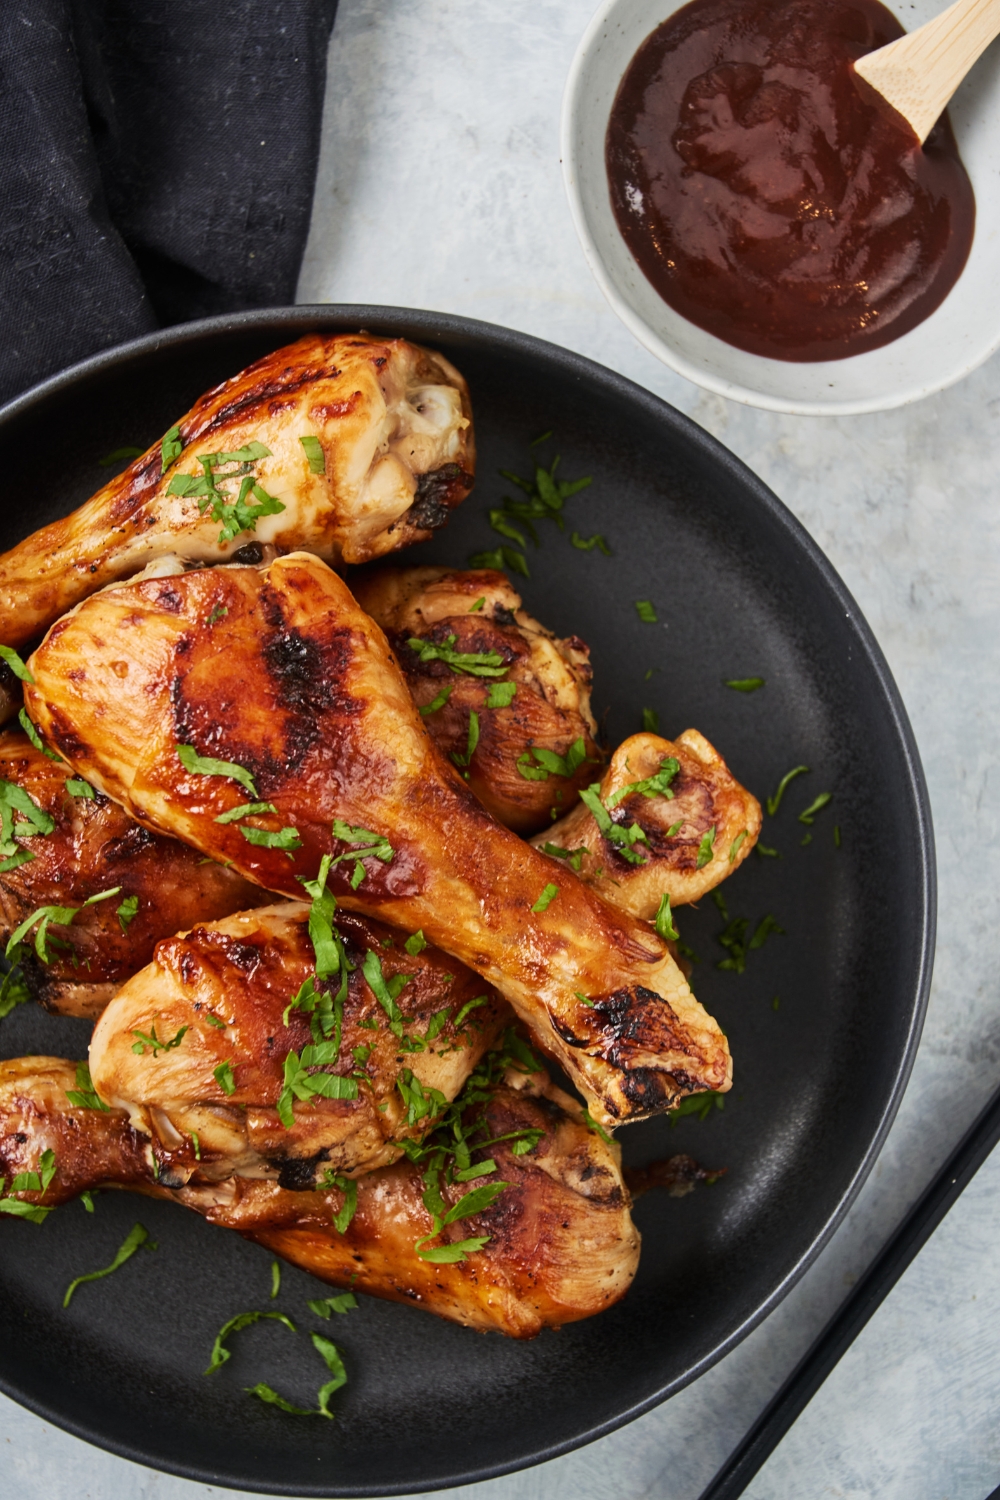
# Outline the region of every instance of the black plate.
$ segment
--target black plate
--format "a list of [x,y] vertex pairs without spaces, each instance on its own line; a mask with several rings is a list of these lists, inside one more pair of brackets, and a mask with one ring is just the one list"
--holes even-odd
[[[593,485],[567,503],[567,534],[548,526],[523,588],[527,606],[559,633],[578,633],[593,646],[596,708],[612,743],[639,728],[642,707],[656,707],[667,735],[695,725],[722,750],[737,776],[763,798],[793,764],[809,765],[763,833],[781,859],[754,857],[724,889],[731,916],[775,916],[786,931],[750,954],[744,975],[719,970],[721,917],[712,901],[679,913],[683,937],[700,955],[693,986],[727,1031],[735,1058],[735,1090],[707,1120],[653,1121],[620,1132],[627,1162],[643,1162],[684,1149],[729,1175],[681,1201],[650,1193],[635,1208],[644,1243],[639,1276],[622,1305],[525,1345],[466,1331],[410,1309],[369,1300],[330,1330],[305,1310],[319,1284],[287,1268],[278,1302],[268,1304],[269,1256],[173,1207],[117,1193],[99,1197],[93,1218],[73,1203],[41,1226],[5,1221],[0,1289],[0,1387],[48,1420],[128,1458],[204,1482],[296,1496],[396,1494],[475,1481],[550,1458],[625,1423],[702,1373],[776,1305],[828,1239],[864,1180],[895,1113],[917,1046],[930,973],[934,924],[934,871],[929,806],[912,733],[886,663],[851,597],[811,538],[759,480],[711,437],[655,397],[589,361],[519,333],[436,314],[367,307],[318,307],[250,314],[181,327],[94,358],[21,399],[0,416],[0,465],[7,501],[0,525],[2,547],[82,501],[108,475],[95,462],[112,448],[152,442],[204,389],[305,330],[368,328],[405,335],[447,351],[471,382],[481,460],[476,491],[443,534],[399,560],[459,563],[498,542],[485,513],[509,487],[497,469],[527,472],[530,440],[552,427],[557,438],[534,451],[561,457],[561,476],[593,475]],[[308,1406],[324,1373],[308,1342],[272,1321],[240,1334],[230,1364],[207,1380],[202,1374],[215,1332],[235,1312],[280,1306],[304,1329],[324,1327],[343,1347],[350,1376],[335,1423],[287,1416],[242,1393],[260,1379]],[[23,1007],[0,1026],[4,1056],[40,1051],[81,1056],[87,1028]],[[61,1294],[72,1275],[106,1264],[137,1217],[160,1242],[109,1279],[84,1287],[65,1313]],[[572,547],[571,530],[606,533],[614,557]],[[834,798],[809,829],[796,815],[827,789]],[[722,682],[756,674],[766,689],[744,696]],[[643,624],[633,604],[652,599],[661,623]]]

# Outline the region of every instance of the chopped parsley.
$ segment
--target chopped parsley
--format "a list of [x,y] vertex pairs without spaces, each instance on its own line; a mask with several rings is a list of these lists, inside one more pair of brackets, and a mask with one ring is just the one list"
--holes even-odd
[[228,1024],[225,1020],[207,1011],[204,1015],[204,1020],[215,1029],[225,1030]]
[[748,830],[744,829],[736,836],[731,845],[728,858],[730,865],[734,863],[742,845],[748,836]]
[[464,653],[454,651],[456,636],[451,633],[442,644],[410,636],[407,643],[416,654],[421,663],[440,661],[450,668],[453,672],[488,678],[499,678],[505,674],[508,667],[499,651]]
[[[536,463],[532,479],[525,479],[508,470],[500,470],[500,474],[521,490],[526,498],[503,496],[500,508],[489,511],[490,524],[500,533],[525,545],[523,538],[511,525],[511,518],[528,534],[535,546],[540,544],[535,522],[542,519],[553,520],[560,530],[565,530],[563,511],[565,501],[592,483],[590,475],[575,481],[558,480],[556,474],[560,460],[558,454],[548,469]],[[574,532],[574,544],[586,550],[601,543],[596,539],[587,544]],[[523,561],[523,554],[513,554]],[[527,577],[526,564],[523,570]]]
[[566,861],[575,872],[579,874],[584,856],[590,851],[583,847],[572,850],[567,849],[552,843],[546,842],[543,846],[543,852],[552,857]]
[[644,707],[642,711],[642,732],[657,733],[659,729],[659,715],[654,709]]
[[582,1113],[583,1118],[588,1128],[591,1132],[596,1133],[605,1144],[612,1145],[612,1137],[593,1117],[588,1109],[584,1107]]
[[767,812],[771,817],[776,814],[780,806],[785,791],[793,779],[802,774],[809,773],[810,767],[803,765],[799,765],[790,770],[781,780],[775,793],[766,799]]
[[[203,516],[210,508],[212,517],[223,525],[217,540],[220,545],[232,540],[243,531],[254,531],[260,517],[283,512],[286,506],[266,492],[251,471],[258,460],[272,455],[265,445],[255,441],[234,452],[198,455],[197,460],[202,470],[202,474],[175,474],[167,487],[167,494],[188,498],[197,498],[199,510]],[[237,479],[241,481],[237,499],[222,485]],[[250,502],[251,495],[256,504]]]
[[173,1037],[168,1040],[161,1040],[157,1037],[155,1023],[148,1034],[136,1029],[132,1029],[132,1034],[138,1038],[131,1048],[132,1052],[137,1055],[144,1055],[147,1047],[151,1048],[154,1059],[161,1051],[165,1052],[176,1049],[180,1046],[184,1036],[190,1028],[187,1024],[181,1026]]
[[317,1316],[329,1321],[332,1313],[343,1315],[349,1311],[357,1308],[358,1304],[355,1295],[349,1291],[322,1299],[309,1300],[307,1304],[310,1310]]
[[280,1322],[293,1333],[297,1332],[296,1327],[285,1314],[275,1311],[265,1311],[256,1310],[236,1315],[225,1323],[216,1336],[211,1353],[209,1365],[203,1373],[207,1376],[219,1368],[231,1358],[231,1352],[226,1346],[226,1340],[235,1333],[262,1320],[272,1320]]
[[61,762],[62,758],[55,752],[44,745],[36,727],[29,717],[26,709],[22,707],[19,712],[18,719],[22,728],[33,747],[48,758],[56,762]]
[[466,1002],[458,1011],[452,1023],[454,1029],[457,1031],[461,1028],[463,1023],[472,1010],[488,1003],[488,998],[486,995],[477,997]]
[[218,604],[213,607],[207,618],[206,625],[211,626],[228,614],[228,607]]
[[279,1409],[289,1414],[304,1416],[311,1416],[316,1414],[312,1408],[304,1408],[298,1407],[289,1402],[271,1387],[263,1382],[258,1382],[254,1386],[246,1388],[247,1393],[255,1396],[265,1403],[274,1405]]
[[119,464],[124,460],[130,460],[142,456],[144,449],[131,445],[125,445],[114,450],[96,461],[99,467],[108,467]]
[[549,906],[559,893],[559,886],[548,882],[530,910],[534,913],[541,913],[547,910]]
[[426,1092],[418,1077],[408,1068],[403,1068],[397,1077],[396,1084],[407,1112],[406,1122],[409,1127],[425,1118],[435,1119],[448,1105],[444,1094],[429,1085]]
[[256,798],[258,794],[253,777],[245,768],[235,763],[198,755],[193,746],[178,744],[175,747],[182,765],[189,773],[219,776],[234,780],[244,787],[251,797]]
[[640,620],[645,623],[657,623],[658,619],[655,609],[651,601],[645,600],[635,601],[635,608]]
[[[182,454],[184,445],[181,439],[179,425],[176,424],[170,428],[161,441],[161,477],[166,471]],[[116,456],[125,457],[131,450],[118,450]],[[141,449],[134,456],[139,456]]]
[[[39,1170],[28,1170],[15,1174],[10,1185],[9,1193],[31,1192],[45,1193],[56,1174],[56,1160],[54,1151],[48,1149],[41,1154],[38,1163]],[[6,1178],[0,1178],[0,1212],[41,1225],[52,1211],[51,1207],[26,1202],[7,1196]]]
[[268,813],[277,814],[277,808],[270,802],[259,801],[242,804],[216,817],[214,821],[219,824],[228,824],[249,816],[257,816]]
[[717,968],[740,974],[745,973],[747,950],[746,936],[748,925],[748,918],[734,918],[725,928],[718,938],[719,943],[727,950],[728,957],[719,961]]
[[699,870],[714,859],[714,846],[717,830],[714,824],[703,836],[699,845],[696,864]]
[[508,680],[500,682],[492,682],[488,688],[485,706],[490,709],[503,708],[510,706],[517,692],[517,683]]
[[127,932],[130,925],[138,913],[139,901],[137,893],[125,898],[116,909],[116,913],[123,932]]
[[434,1246],[428,1243],[439,1236],[446,1227],[483,1211],[490,1206],[509,1184],[503,1181],[484,1184],[466,1193],[448,1209],[437,1182],[425,1188],[423,1196],[424,1205],[432,1219],[432,1230],[415,1243],[414,1247],[419,1258],[435,1264],[451,1264],[465,1260],[467,1255],[481,1250],[489,1241],[489,1236],[480,1236]]
[[291,852],[302,847],[302,841],[297,828],[288,825],[276,831],[263,829],[241,823],[238,828],[243,837],[252,845],[261,847],[278,849],[293,857]]
[[765,680],[761,677],[749,677],[741,679],[724,680],[724,685],[733,690],[745,693],[751,693],[765,686]]
[[[479,715],[474,711],[470,711],[466,752],[451,752],[451,760],[460,768],[466,768],[471,765],[471,761],[479,741],[480,731]],[[468,780],[467,772],[463,773]]]
[[660,795],[673,800],[674,794],[669,785],[680,769],[679,761],[675,758],[669,757],[662,760],[659,770],[650,777],[621,787],[607,798],[605,805],[610,812],[629,795],[640,795],[649,798]]
[[79,1108],[83,1108],[109,1112],[109,1107],[99,1096],[94,1089],[87,1062],[79,1062],[76,1067],[76,1089],[66,1091],[66,1096],[72,1106]]
[[17,1007],[28,1002],[31,998],[31,994],[20,970],[15,966],[4,974],[0,987],[0,1019],[6,1017]]
[[676,1124],[679,1119],[685,1116],[694,1115],[704,1122],[711,1114],[713,1106],[720,1110],[724,1109],[724,1094],[709,1090],[688,1096],[670,1109],[669,1117],[671,1125]]
[[[34,854],[18,847],[14,838],[46,836],[54,831],[55,823],[50,814],[39,807],[25,791],[15,783],[0,778],[0,853],[6,861],[23,854],[32,859]],[[15,823],[14,814],[20,814],[21,820]],[[26,859],[18,859],[17,863],[25,863]],[[14,868],[14,864],[7,864],[5,868]]]
[[96,793],[93,787],[85,780],[76,778],[68,778],[65,783],[66,789],[72,796],[85,800],[96,800]]
[[802,823],[810,826],[814,823],[816,815],[832,801],[832,793],[825,792],[818,795],[808,808],[801,812],[798,816],[798,820]]
[[834,825],[833,833],[834,843],[837,848],[841,847],[841,834],[839,825]]
[[332,1378],[321,1386],[317,1394],[318,1413],[332,1420],[333,1415],[328,1406],[330,1396],[345,1384],[348,1377],[339,1352],[333,1343],[319,1334],[313,1332],[310,1337],[314,1347],[324,1360]]
[[764,857],[773,858],[780,858],[782,857],[778,851],[771,846],[762,845],[759,841],[755,847],[757,854]]
[[443,708],[447,703],[454,689],[455,684],[446,684],[429,703],[420,707],[419,712],[421,716],[427,717]]
[[227,1060],[217,1066],[213,1071],[213,1076],[225,1095],[230,1096],[235,1092],[236,1086],[232,1069],[231,1063]]
[[332,826],[333,837],[352,846],[349,850],[331,859],[331,866],[346,860],[354,861],[354,869],[350,883],[353,890],[362,883],[366,872],[363,862],[369,856],[387,864],[393,859],[395,851],[386,837],[360,827],[354,827],[339,819],[335,819]]
[[580,791],[581,799],[591,812],[604,839],[613,845],[621,858],[634,865],[647,864],[647,859],[632,846],[640,842],[648,845],[648,837],[642,828],[634,821],[629,828],[614,822],[599,796],[600,784],[596,783]]
[[[564,756],[543,747],[533,747],[523,752],[516,762],[517,771],[525,780],[547,780],[550,775],[566,779],[572,778],[581,765],[588,760],[584,738],[580,737],[570,745]],[[537,762],[537,766],[532,766],[532,757]]]
[[323,448],[319,440],[313,435],[306,435],[299,438],[300,443],[307,459],[309,470],[314,474],[325,474],[325,456]]
[[155,1249],[155,1244],[149,1241],[149,1233],[141,1223],[136,1223],[116,1253],[111,1263],[102,1269],[78,1276],[71,1282],[66,1291],[63,1302],[63,1308],[67,1308],[75,1291],[81,1284],[101,1279],[113,1273],[128,1261],[140,1247]]
[[281,1269],[280,1264],[277,1260],[273,1260],[271,1264],[271,1290],[269,1294],[269,1300],[275,1300],[280,1291],[281,1281]]
[[524,554],[510,547],[502,546],[492,550],[487,550],[471,555],[469,559],[471,567],[501,570],[506,568],[525,577],[530,577],[529,569]]
[[358,1191],[357,1181],[342,1175],[333,1173],[328,1170],[320,1186],[321,1190],[332,1186],[343,1194],[343,1202],[341,1208],[332,1218],[333,1227],[341,1234],[345,1234],[356,1212]]
[[418,929],[415,933],[411,934],[406,940],[404,944],[405,950],[411,957],[415,957],[428,946],[425,938],[422,929]]
[[358,1096],[359,1087],[357,1079],[323,1071],[312,1073],[310,1069],[336,1064],[340,1050],[340,1039],[338,1035],[332,1040],[314,1043],[303,1048],[301,1056],[292,1050],[285,1056],[283,1084],[276,1108],[283,1127],[290,1130],[294,1122],[294,1098],[306,1103],[318,1096],[330,1099],[355,1100]]
[[83,909],[119,894],[121,888],[117,886],[112,889],[87,898],[81,907],[44,906],[35,910],[12,934],[5,949],[5,956],[17,963],[22,941],[32,928],[36,927],[34,946],[36,954],[43,963],[48,964],[53,960],[48,944],[58,947],[71,948],[70,944],[49,934],[49,925],[70,926],[75,916]]
[[470,607],[468,612],[471,613],[481,612],[486,602],[486,596],[480,596]]
[[749,949],[756,950],[762,947],[769,934],[785,935],[785,931],[771,914],[767,914],[762,919],[748,945]]
[[678,941],[679,934],[674,925],[669,893],[664,892],[661,896],[659,905],[655,917],[655,928],[659,936],[665,941]]
[[525,537],[511,523],[502,509],[493,508],[489,512],[489,521],[492,528],[499,534],[515,542],[522,548],[526,548],[527,544]]
[[16,677],[23,681],[33,684],[35,680],[32,674],[16,650],[0,644],[0,658],[5,662]]
[[612,556],[611,550],[604,536],[600,534],[594,534],[588,539],[584,539],[578,531],[574,530],[570,539],[573,546],[580,550],[591,551],[596,547],[606,556]]
[[362,966],[362,973],[376,999],[387,1014],[392,1032],[398,1039],[402,1037],[403,1016],[396,1003],[398,996],[414,976],[407,974],[397,974],[386,980],[383,972],[380,957],[369,948]]
[[679,832],[683,825],[683,818],[673,824],[667,829],[665,837],[673,837]]

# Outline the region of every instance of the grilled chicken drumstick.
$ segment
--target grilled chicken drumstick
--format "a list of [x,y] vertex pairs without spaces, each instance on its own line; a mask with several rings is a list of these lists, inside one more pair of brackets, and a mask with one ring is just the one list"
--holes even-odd
[[[274,1181],[234,1176],[212,1178],[217,1165],[205,1151],[201,1163],[192,1160],[189,1148],[175,1157],[132,1127],[124,1110],[81,1107],[79,1065],[48,1057],[28,1057],[0,1063],[0,1174],[9,1185],[21,1173],[35,1173],[39,1189],[12,1190],[11,1198],[25,1206],[54,1207],[91,1188],[122,1187],[182,1203],[218,1225],[231,1227],[328,1283],[417,1306],[464,1325],[520,1338],[595,1314],[622,1298],[635,1274],[640,1246],[620,1168],[620,1153],[586,1128],[579,1106],[551,1084],[544,1073],[522,1072],[499,1054],[485,1060],[459,1118],[473,1164],[495,1162],[496,1172],[466,1181],[448,1181],[455,1154],[398,1163],[363,1176],[356,1184],[356,1208],[350,1216],[349,1188],[292,1192]],[[436,1231],[426,1200],[431,1182],[441,1195],[437,1223],[473,1188],[484,1183],[505,1184],[492,1202]],[[458,1250],[463,1240],[480,1247]]]
[[[755,847],[763,817],[757,799],[737,782],[714,747],[697,730],[686,730],[673,742],[651,733],[636,734],[623,742],[614,753],[596,796],[605,813],[598,824],[591,801],[579,803],[563,818],[531,841],[560,860],[575,859],[583,878],[620,910],[651,921],[665,892],[674,906],[696,902],[735,871]],[[612,830],[638,827],[642,835],[625,848]]]
[[311,1187],[329,1171],[354,1175],[388,1163],[402,1155],[400,1140],[424,1134],[432,1117],[457,1096],[473,1068],[513,1017],[507,1004],[474,973],[430,946],[412,954],[403,947],[405,936],[365,917],[337,912],[329,925],[326,953],[335,966],[316,978],[318,958],[309,934],[310,907],[303,903],[283,903],[224,919],[159,943],[153,962],[126,983],[99,1020],[89,1050],[93,1083],[104,1100],[129,1112],[133,1124],[173,1151],[197,1139],[203,1158],[217,1163],[213,1170],[280,1173],[282,1186]]
[[493,983],[587,1095],[596,1116],[609,1125],[661,1111],[689,1092],[730,1087],[731,1066],[725,1037],[697,1002],[664,944],[648,928],[615,912],[569,871],[561,871],[556,892],[552,862],[493,821],[434,748],[380,630],[359,608],[341,579],[316,558],[296,553],[262,569],[227,567],[127,585],[92,597],[56,625],[30,661],[35,681],[25,687],[29,714],[77,771],[149,826],[178,837],[268,889],[294,897],[330,855],[329,886],[346,907],[378,915],[403,931],[414,929]]
[[475,463],[468,392],[463,378],[443,356],[401,340],[354,335],[309,335],[268,355],[200,398],[170,433],[67,518],[49,524],[0,557],[0,641],[14,648],[34,638],[70,607],[109,583],[131,576],[167,553],[198,562],[222,562],[248,544],[270,544],[281,550],[305,549],[334,562],[364,562],[430,536],[471,489]]
[[[524,835],[551,823],[554,809],[571,807],[579,790],[595,780],[605,759],[595,740],[597,729],[590,707],[592,672],[587,645],[578,638],[558,639],[522,609],[520,597],[503,573],[491,570],[457,571],[440,567],[386,568],[350,580],[358,602],[385,632],[435,745],[462,767],[470,788],[499,822]],[[474,745],[470,755],[470,726],[475,713]]]
[[[49,1009],[62,1014],[96,1018],[126,978],[150,961],[156,943],[167,934],[268,902],[268,895],[232,870],[225,869],[177,840],[150,832],[128,816],[120,806],[75,777],[67,763],[47,757],[19,729],[0,732],[0,797],[12,786],[28,797],[39,815],[32,824],[18,811],[19,836],[6,862],[13,866],[0,874],[0,922],[5,940],[33,913],[44,907],[77,908],[69,923],[54,927],[53,942],[42,942],[45,963],[27,940],[18,959],[32,993]],[[92,898],[117,887],[116,897],[86,905]],[[29,857],[18,864],[18,853]]]

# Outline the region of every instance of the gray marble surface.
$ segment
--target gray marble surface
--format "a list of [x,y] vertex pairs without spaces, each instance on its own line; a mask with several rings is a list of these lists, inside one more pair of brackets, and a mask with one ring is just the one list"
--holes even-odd
[[[810,1272],[764,1325],[696,1384],[622,1432],[538,1469],[448,1494],[455,1500],[693,1500],[933,1173],[1000,1077],[1000,780],[994,758],[1000,735],[1000,692],[995,661],[1000,632],[1000,362],[995,360],[953,390],[899,412],[839,420],[783,417],[729,404],[675,377],[638,346],[611,313],[593,284],[572,230],[559,173],[558,119],[563,80],[592,4],[583,0],[342,0],[332,44],[322,163],[299,300],[390,303],[461,313],[521,328],[591,356],[661,395],[713,432],[760,473],[807,526],[842,574],[880,639],[911,715],[929,781],[936,827],[940,882],[940,933],[932,1001],[912,1081],[881,1158],[848,1219]],[[996,1338],[1000,1301],[1000,1158],[986,1166],[747,1493],[755,1500],[982,1500],[1000,1481],[1000,1358]],[[22,1500],[199,1500],[214,1490],[141,1469],[88,1447],[0,1399],[4,1489]]]

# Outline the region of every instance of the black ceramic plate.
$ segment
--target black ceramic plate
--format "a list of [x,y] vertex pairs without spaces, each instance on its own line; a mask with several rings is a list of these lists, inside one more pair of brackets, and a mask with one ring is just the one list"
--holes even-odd
[[[4,1221],[0,1257],[0,1387],[48,1420],[124,1456],[204,1482],[292,1495],[389,1495],[469,1482],[550,1458],[632,1419],[704,1371],[772,1309],[818,1252],[856,1195],[893,1117],[919,1040],[933,948],[934,880],[930,816],[916,748],[888,667],[849,594],[809,536],[759,480],[698,427],[645,391],[579,357],[514,332],[435,314],[366,307],[322,307],[257,313],[182,327],[95,358],[27,395],[0,416],[1,547],[79,503],[108,476],[96,460],[118,446],[153,442],[200,393],[270,349],[312,328],[392,331],[443,349],[469,378],[480,454],[477,489],[442,534],[399,561],[465,564],[470,554],[497,544],[486,513],[510,487],[497,470],[529,471],[532,440],[551,427],[556,437],[533,450],[569,479],[592,474],[593,484],[567,503],[567,533],[546,525],[522,587],[527,607],[560,634],[579,633],[593,648],[596,709],[612,745],[641,726],[642,707],[655,708],[667,735],[695,725],[723,752],[737,776],[763,799],[792,765],[807,764],[762,836],[781,858],[754,857],[723,890],[731,918],[774,916],[785,931],[749,955],[744,974],[720,970],[722,917],[711,899],[679,914],[683,938],[698,954],[693,987],[730,1036],[737,1081],[721,1112],[621,1130],[627,1163],[687,1151],[728,1176],[680,1201],[652,1192],[635,1207],[644,1242],[639,1276],[624,1302],[607,1313],[524,1345],[460,1329],[416,1310],[368,1300],[330,1329],[305,1309],[319,1284],[289,1268],[272,1304],[268,1254],[169,1205],[105,1193],[90,1217],[78,1203],[61,1208],[42,1226]],[[351,1382],[336,1398],[337,1422],[287,1416],[243,1393],[260,1379],[307,1406],[325,1373],[302,1331],[321,1327],[342,1346]],[[23,1006],[0,1026],[3,1053],[83,1054],[87,1028]],[[278,1306],[300,1326],[298,1337],[272,1321],[241,1333],[224,1370],[202,1377],[215,1332],[235,1312]],[[136,1218],[160,1242],[109,1279],[83,1287],[65,1313],[61,1296],[71,1276],[106,1264]],[[606,535],[613,556],[571,546],[572,530]],[[767,687],[748,696],[725,688],[723,680],[761,675]],[[824,790],[834,797],[809,828],[797,816]],[[633,601],[653,600],[659,622],[642,623]]]

